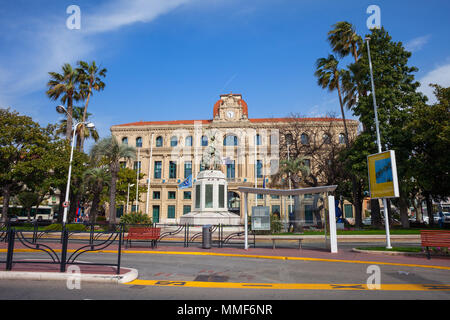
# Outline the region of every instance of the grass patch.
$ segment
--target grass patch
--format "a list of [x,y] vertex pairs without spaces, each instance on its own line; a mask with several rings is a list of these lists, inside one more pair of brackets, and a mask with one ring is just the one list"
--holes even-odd
[[[360,230],[337,230],[337,235],[386,235],[385,229],[362,229]],[[420,235],[420,229],[390,229],[390,235]],[[313,231],[305,230],[301,235],[322,235],[325,233],[322,231]],[[276,235],[299,235],[299,233],[285,232],[283,233],[279,233]]]

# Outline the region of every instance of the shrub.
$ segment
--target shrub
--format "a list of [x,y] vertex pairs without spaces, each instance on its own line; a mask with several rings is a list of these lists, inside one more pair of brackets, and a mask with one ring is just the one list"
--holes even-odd
[[147,215],[140,212],[134,212],[127,214],[123,215],[120,219],[120,223],[123,224],[131,224],[129,225],[136,224],[152,224],[152,219]]

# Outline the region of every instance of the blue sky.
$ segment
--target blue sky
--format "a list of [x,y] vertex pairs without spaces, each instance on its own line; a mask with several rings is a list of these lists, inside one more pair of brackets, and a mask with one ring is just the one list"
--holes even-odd
[[[368,5],[376,4],[381,8],[381,23],[396,41],[402,41],[413,54],[409,65],[419,67],[416,77],[423,85],[423,93],[430,94],[427,83],[433,82],[450,86],[450,60],[449,21],[450,3],[446,1],[399,1],[253,0],[114,0],[104,1],[20,0],[12,1],[0,0],[0,108],[9,107],[32,117],[44,125],[62,118],[55,111],[56,102],[49,100],[45,94],[49,71],[59,71],[64,62],[75,64],[77,60],[95,61],[108,69],[105,91],[95,94],[88,109],[102,137],[107,136],[111,125],[137,121],[196,119],[211,119],[214,102],[224,93],[241,93],[248,104],[250,118],[281,117],[296,113],[309,117],[322,116],[329,112],[340,114],[337,93],[328,93],[317,86],[314,71],[315,60],[331,53],[325,36],[335,22],[345,20],[354,24],[360,35],[370,33],[366,26]],[[73,3],[81,8],[81,30],[68,30],[66,8]],[[340,66],[345,67],[350,60],[344,58]]]

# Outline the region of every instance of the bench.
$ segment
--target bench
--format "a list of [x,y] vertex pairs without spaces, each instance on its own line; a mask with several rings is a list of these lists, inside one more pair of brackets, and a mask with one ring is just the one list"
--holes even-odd
[[129,243],[131,248],[131,240],[150,240],[152,248],[153,248],[158,245],[157,244],[157,240],[159,239],[160,235],[161,228],[147,227],[130,227],[127,236],[125,237],[126,243],[126,247],[128,247],[128,243]]
[[427,251],[427,258],[431,260],[431,257],[429,247],[445,247],[450,248],[450,232],[448,231],[434,230],[421,230],[421,245],[422,247],[426,247]]
[[273,245],[273,249],[276,249],[275,244],[277,240],[295,240],[299,242],[299,246],[298,249],[302,249],[301,242],[302,244],[303,238],[299,237],[292,237],[278,236],[275,236],[270,238],[270,240],[272,240]]

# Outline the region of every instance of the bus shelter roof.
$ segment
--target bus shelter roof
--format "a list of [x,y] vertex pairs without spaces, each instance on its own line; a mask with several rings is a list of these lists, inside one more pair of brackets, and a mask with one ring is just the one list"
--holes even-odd
[[315,187],[296,189],[276,189],[258,188],[242,187],[238,187],[238,191],[245,193],[267,194],[271,195],[292,196],[298,195],[318,193],[331,192],[335,191],[338,185],[332,185],[330,186],[325,186]]

